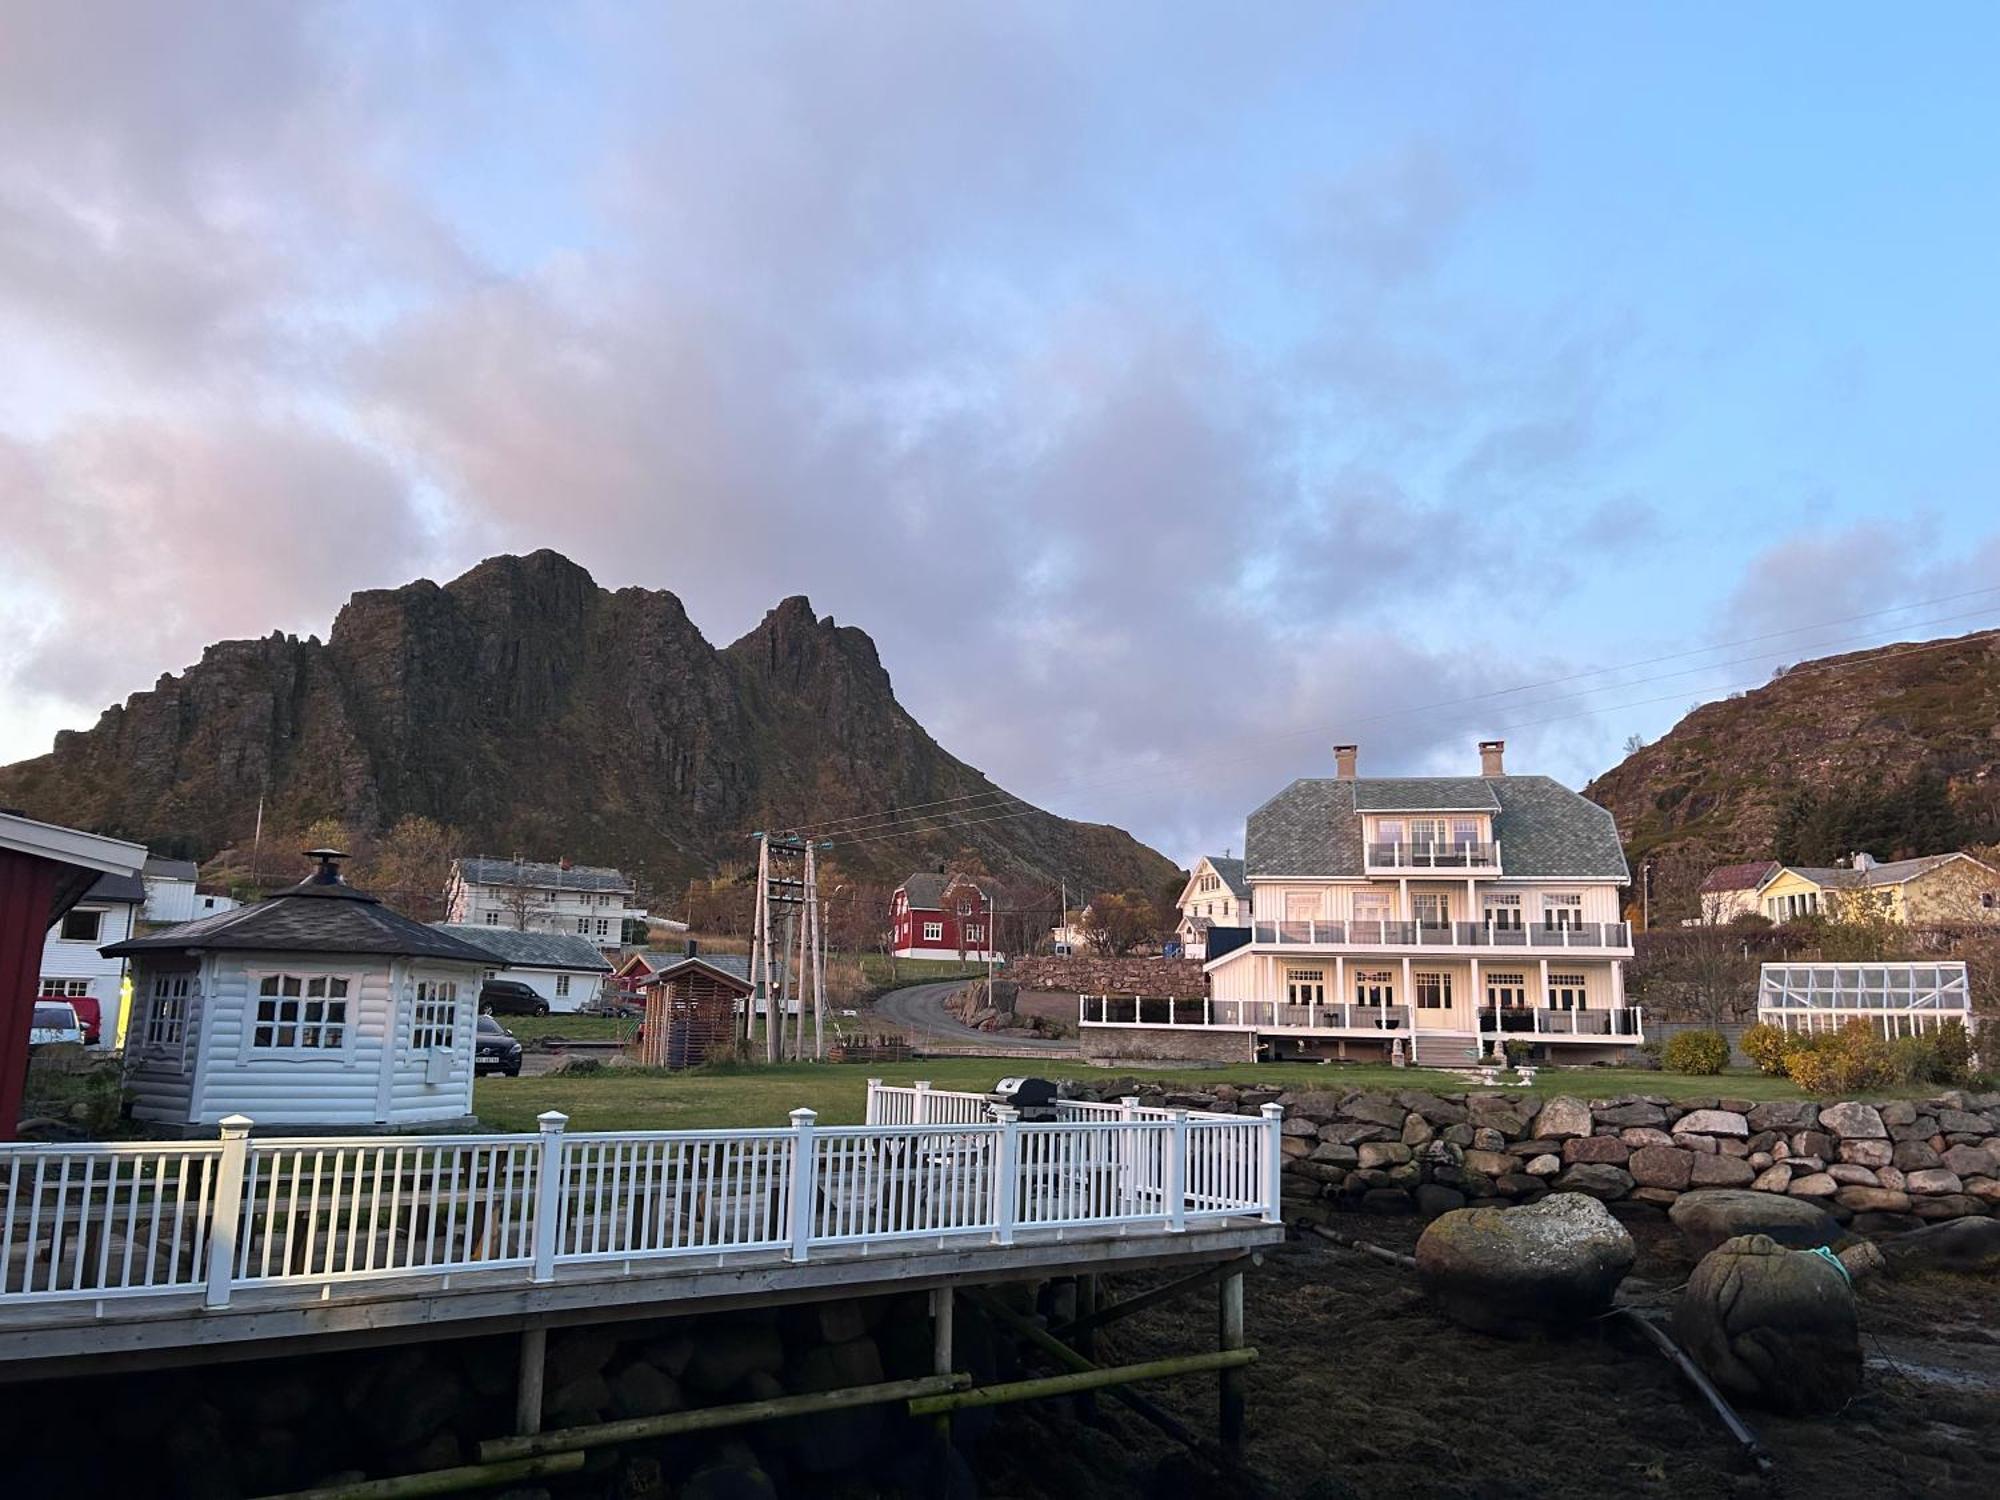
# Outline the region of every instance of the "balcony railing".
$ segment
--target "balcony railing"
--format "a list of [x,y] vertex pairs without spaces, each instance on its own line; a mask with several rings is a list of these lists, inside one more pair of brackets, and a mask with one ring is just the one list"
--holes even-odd
[[1165,998],[1130,995],[1083,995],[1079,997],[1079,1022],[1088,1025],[1314,1031],[1349,1031],[1364,1035],[1388,1032],[1407,1035],[1415,1028],[1412,1008],[1402,1005],[1366,1005],[1348,1002],[1310,1004],[1257,1000],[1221,1000],[1204,997]]
[[1261,921],[1253,924],[1253,941],[1260,944],[1367,949],[1398,948],[1559,949],[1632,950],[1630,923],[1621,922],[1560,925],[1532,924],[1516,927],[1473,922],[1428,923],[1411,921]]
[[1479,1024],[1482,1034],[1525,1035],[1587,1039],[1602,1038],[1643,1039],[1642,1007],[1566,1010],[1522,1007],[1488,1008],[1479,1011]]
[[1366,846],[1366,865],[1369,871],[1460,870],[1493,872],[1501,868],[1499,842],[1383,842],[1371,841]]

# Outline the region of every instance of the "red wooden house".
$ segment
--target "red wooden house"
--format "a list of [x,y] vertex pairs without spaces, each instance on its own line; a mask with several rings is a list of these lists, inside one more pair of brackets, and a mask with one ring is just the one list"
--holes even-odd
[[[995,931],[992,898],[968,877],[921,871],[910,876],[892,893],[893,956],[899,958],[946,958],[986,962]],[[1005,956],[994,953],[996,961]]]

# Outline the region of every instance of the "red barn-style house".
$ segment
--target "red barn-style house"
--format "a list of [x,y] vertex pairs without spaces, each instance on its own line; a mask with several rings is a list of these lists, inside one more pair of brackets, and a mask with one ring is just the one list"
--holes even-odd
[[[992,898],[968,877],[921,871],[911,875],[892,893],[893,956],[897,958],[947,958],[986,962],[994,931]],[[1004,954],[990,954],[995,961],[1003,961]]]

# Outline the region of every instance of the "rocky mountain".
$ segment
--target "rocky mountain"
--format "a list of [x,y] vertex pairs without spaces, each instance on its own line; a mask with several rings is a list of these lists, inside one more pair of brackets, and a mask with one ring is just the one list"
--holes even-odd
[[1010,801],[982,774],[944,751],[898,703],[873,643],[863,631],[816,617],[805,597],[785,599],[743,638],[719,651],[700,634],[673,593],[637,588],[608,591],[559,553],[494,557],[444,586],[427,581],[352,596],[324,641],[281,635],[212,645],[198,664],[106,711],[92,730],[60,733],[50,754],[0,769],[0,805],[200,856],[247,838],[261,790],[269,827],[299,828],[324,815],[377,831],[414,812],[457,828],[471,849],[620,864],[661,890],[749,856],[748,832],[980,797],[974,810],[923,835],[840,842],[834,854],[843,871],[892,880],[970,846],[997,875],[1152,889],[1173,874],[1172,863],[1119,829],[1064,820]]
[[1633,856],[1673,853],[1716,862],[1771,858],[1823,863],[1858,849],[1891,858],[2000,839],[2000,632],[1988,631],[1942,641],[1891,645],[1798,664],[1758,689],[1699,706],[1656,742],[1638,751],[1585,787],[1583,794],[1611,809]]

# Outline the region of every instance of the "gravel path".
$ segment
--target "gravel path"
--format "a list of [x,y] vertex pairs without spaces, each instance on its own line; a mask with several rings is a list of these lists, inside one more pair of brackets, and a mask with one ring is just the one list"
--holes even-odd
[[885,993],[874,1002],[873,1013],[878,1018],[903,1028],[915,1044],[938,1043],[969,1051],[983,1046],[998,1052],[1034,1051],[1059,1056],[1077,1056],[1076,1043],[1060,1039],[1018,1035],[1000,1036],[965,1026],[946,1013],[943,1000],[964,981],[949,981],[908,986]]

